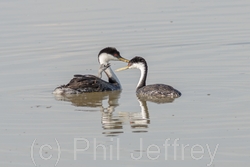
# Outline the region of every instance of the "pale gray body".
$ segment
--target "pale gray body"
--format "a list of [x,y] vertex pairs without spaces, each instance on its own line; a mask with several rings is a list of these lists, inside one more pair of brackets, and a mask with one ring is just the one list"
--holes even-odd
[[151,85],[147,85],[137,89],[136,92],[137,96],[153,96],[157,98],[172,97],[176,98],[181,96],[181,93],[179,91],[168,85],[162,84],[155,84]]

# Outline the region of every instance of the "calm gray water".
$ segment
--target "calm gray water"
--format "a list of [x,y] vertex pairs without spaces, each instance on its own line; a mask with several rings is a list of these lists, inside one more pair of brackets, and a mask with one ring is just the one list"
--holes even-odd
[[[250,118],[249,107],[250,91],[249,87],[250,79],[250,1],[242,0],[198,1],[194,0],[176,1],[171,0],[147,1],[140,0],[134,1],[130,0],[115,2],[110,0],[104,1],[92,0],[85,1],[75,0],[71,1],[53,0],[34,1],[30,0],[17,1],[0,0],[0,69],[1,73],[0,148],[0,166],[21,166],[25,167],[40,166],[56,166],[60,167],[77,166],[147,166],[155,165],[160,166],[242,166],[250,163]],[[97,55],[100,50],[109,45],[117,48],[125,58],[130,59],[138,55],[144,57],[149,64],[148,84],[157,83],[163,83],[171,85],[183,93],[182,97],[176,99],[171,103],[158,104],[152,102],[138,101],[134,91],[140,75],[139,70],[128,70],[117,73],[123,87],[122,92],[105,93],[86,95],[75,97],[57,97],[52,94],[53,89],[59,85],[67,83],[76,74],[97,74],[98,64]],[[115,69],[125,66],[123,62],[111,62],[111,67]]]

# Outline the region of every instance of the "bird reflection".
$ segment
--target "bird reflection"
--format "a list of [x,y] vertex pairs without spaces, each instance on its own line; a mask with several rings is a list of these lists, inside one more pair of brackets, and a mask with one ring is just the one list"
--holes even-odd
[[[117,111],[119,112],[114,112],[117,106],[119,106],[119,101],[118,103],[120,97],[121,91],[114,91],[110,92],[98,92],[81,94],[55,95],[55,98],[58,100],[71,102],[73,106],[84,107],[88,107],[97,108],[97,111],[101,111],[101,124],[103,131],[102,133],[107,136],[116,136],[124,132],[124,126],[128,123],[134,133],[143,133],[148,132],[148,127],[150,123],[150,118],[148,109],[147,105],[147,101],[148,101],[160,104],[161,103],[170,103],[175,100],[172,98],[157,99],[149,98],[145,99],[145,97],[138,97],[138,101],[141,109],[140,112],[125,112]],[[107,99],[108,107],[104,107],[104,103]],[[85,109],[81,108],[80,111],[90,111]]]
[[72,103],[72,105],[80,107],[101,107],[101,110],[105,110],[105,109],[102,104],[104,100],[108,99],[108,103],[109,105],[107,109],[107,110],[111,111],[112,110],[120,104],[118,104],[118,100],[120,97],[121,91],[111,91],[107,92],[95,92],[91,93],[75,94],[67,94],[61,95],[56,94],[55,97],[58,100],[63,101],[67,101]]
[[147,103],[146,101],[140,100],[138,97],[138,101],[139,103],[141,108],[141,112],[135,113],[133,113],[133,114],[130,121],[131,128],[134,130],[132,131],[136,133],[143,132],[147,132],[148,124],[150,124],[149,114],[148,110]]
[[103,133],[104,134],[108,136],[115,136],[119,133],[123,133],[122,129],[124,124],[129,123],[131,127],[133,132],[138,133],[143,132],[147,132],[148,125],[150,122],[148,109],[146,101],[141,101],[143,100],[138,99],[139,105],[140,103],[141,111],[139,112],[119,112],[116,115],[109,111],[103,112],[102,117],[102,126],[104,130]]

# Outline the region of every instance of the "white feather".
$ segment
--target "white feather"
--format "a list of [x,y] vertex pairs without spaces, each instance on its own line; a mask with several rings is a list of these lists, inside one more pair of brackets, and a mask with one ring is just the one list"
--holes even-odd
[[[106,64],[108,64],[110,60],[116,61],[120,60],[115,57],[111,55],[106,53],[103,53],[99,55],[99,60],[100,64],[108,65]],[[115,74],[111,68],[112,67],[110,67],[106,69],[105,72],[109,77],[116,80],[116,82],[117,82],[121,85],[119,80],[117,76]]]
[[111,59],[112,60],[114,61],[119,60],[117,58],[107,53],[103,53],[99,55],[99,60],[100,64],[104,64],[107,65]]
[[145,74],[145,65],[142,63],[136,63],[132,64],[129,68],[135,68],[140,69],[141,73],[141,75],[138,83],[137,86],[137,88],[142,81],[143,77]]

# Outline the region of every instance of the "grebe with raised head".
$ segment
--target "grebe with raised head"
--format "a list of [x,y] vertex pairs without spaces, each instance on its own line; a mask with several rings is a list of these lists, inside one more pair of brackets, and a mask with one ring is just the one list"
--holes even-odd
[[129,61],[127,66],[122,68],[117,69],[116,71],[121,71],[123,70],[135,68],[140,69],[141,73],[141,75],[137,86],[136,91],[137,96],[146,97],[163,98],[167,97],[176,98],[181,96],[181,92],[175,89],[171,86],[163,84],[160,84],[146,85],[146,83],[148,68],[147,63],[144,58],[140,57],[135,57]]
[[[100,66],[98,76],[92,75],[74,75],[74,77],[68,84],[57,87],[53,92],[53,94],[75,94],[91,92],[97,92],[110,91],[119,90],[121,89],[121,85],[119,80],[115,74],[112,70],[109,64],[109,61],[122,61],[127,63],[130,61],[120,56],[119,51],[112,47],[108,47],[101,50],[98,55],[98,59]],[[103,71],[105,72],[108,78],[108,82],[101,79],[101,75]]]

